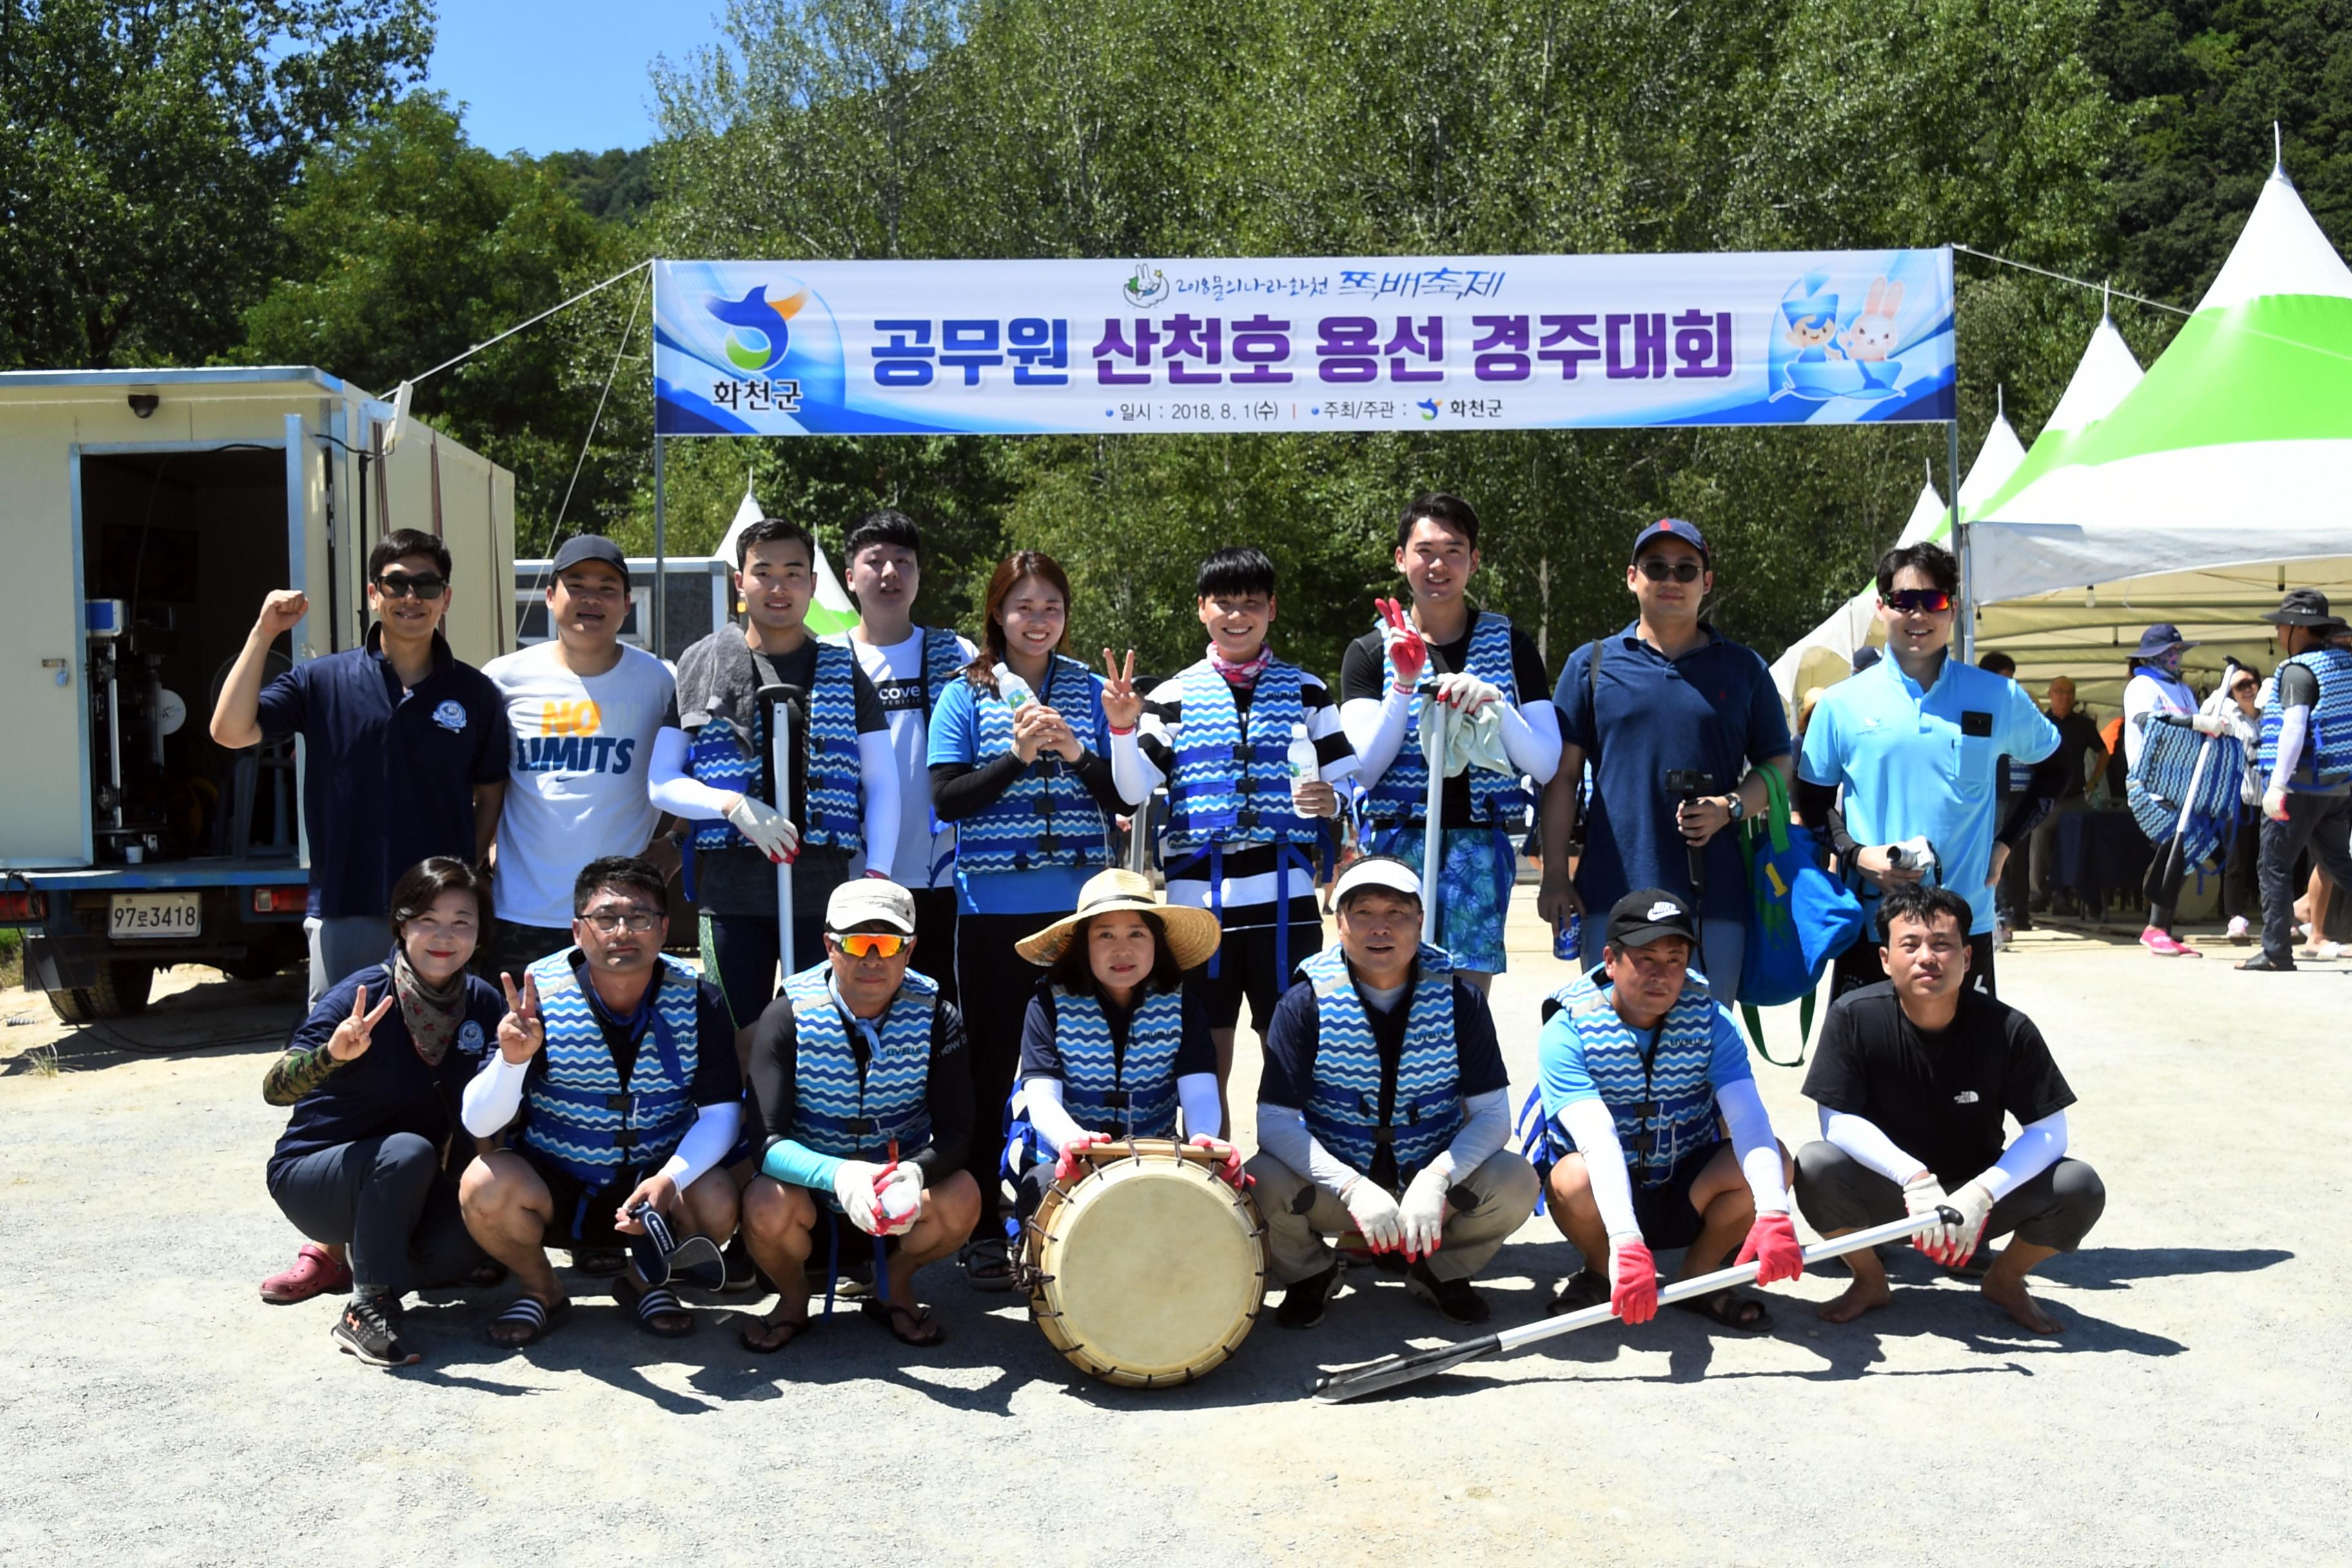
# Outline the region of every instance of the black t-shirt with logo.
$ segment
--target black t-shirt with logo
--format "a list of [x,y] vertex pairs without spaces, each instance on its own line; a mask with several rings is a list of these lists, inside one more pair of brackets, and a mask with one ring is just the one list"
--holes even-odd
[[2004,1114],[2024,1125],[2062,1110],[2076,1100],[2037,1028],[2023,1013],[1973,990],[1964,990],[1954,1023],[1940,1032],[1921,1031],[1903,1014],[1891,982],[1882,982],[1842,995],[1831,1007],[1802,1092],[1824,1109],[1864,1117],[1897,1146],[1928,1165],[1948,1190],[1976,1177],[1999,1159],[2005,1146]]

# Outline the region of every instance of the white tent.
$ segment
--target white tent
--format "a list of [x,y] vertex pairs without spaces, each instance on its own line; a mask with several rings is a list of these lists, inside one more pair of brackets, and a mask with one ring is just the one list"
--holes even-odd
[[[813,542],[816,590],[805,622],[812,635],[822,637],[848,632],[860,619],[855,605],[833,570],[820,544]],[[713,553],[730,563],[737,561],[738,541],[744,531],[766,517],[747,482],[747,489],[735,516]]]

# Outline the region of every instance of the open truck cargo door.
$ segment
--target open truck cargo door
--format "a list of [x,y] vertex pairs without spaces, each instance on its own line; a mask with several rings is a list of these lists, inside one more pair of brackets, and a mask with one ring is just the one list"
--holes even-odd
[[45,759],[37,787],[10,789],[5,839],[0,839],[0,868],[87,867],[92,860],[91,779],[89,766],[82,514],[78,449],[55,450],[52,462],[40,461],[49,454],[16,452],[46,435],[16,426],[0,437],[9,468],[21,471],[31,465],[48,484],[13,489],[5,509],[12,564],[0,577],[0,627],[8,628],[0,669],[0,730],[11,756]]

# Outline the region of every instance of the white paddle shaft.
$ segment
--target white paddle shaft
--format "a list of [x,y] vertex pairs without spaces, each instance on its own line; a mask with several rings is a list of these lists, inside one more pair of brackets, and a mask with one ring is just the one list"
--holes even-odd
[[1419,734],[1428,778],[1422,876],[1423,915],[1422,940],[1427,945],[1437,946],[1441,923],[1440,880],[1443,855],[1443,799],[1450,740],[1448,706],[1437,698],[1433,685],[1424,684],[1421,690]]

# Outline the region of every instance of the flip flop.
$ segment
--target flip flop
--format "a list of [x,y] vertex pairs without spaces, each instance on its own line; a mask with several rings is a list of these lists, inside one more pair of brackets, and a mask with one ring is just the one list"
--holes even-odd
[[[491,1343],[500,1349],[520,1350],[534,1345],[548,1337],[567,1321],[572,1310],[569,1297],[550,1304],[526,1294],[520,1296],[491,1320],[486,1330]],[[488,1331],[503,1324],[523,1324],[530,1330],[525,1337],[511,1341],[500,1339]]]
[[[658,1339],[682,1339],[695,1333],[695,1321],[682,1301],[664,1286],[638,1290],[630,1281],[616,1281],[616,1294],[633,1312],[640,1331]],[[655,1321],[658,1318],[674,1314],[686,1317],[684,1324],[664,1326]]]
[[1013,1289],[1014,1278],[1008,1244],[993,1237],[967,1242],[959,1251],[958,1261],[972,1289],[986,1291],[1005,1291]]
[[1580,1269],[1563,1282],[1547,1308],[1547,1316],[1556,1316],[1605,1303],[1611,1300],[1611,1284],[1599,1271],[1587,1268]]
[[[1728,1288],[1706,1295],[1669,1303],[1675,1309],[1705,1317],[1714,1323],[1745,1332],[1759,1333],[1769,1331],[1773,1326],[1770,1315],[1764,1303],[1754,1296]],[[1754,1308],[1753,1316],[1741,1316],[1743,1309]]]
[[[902,1344],[916,1348],[928,1348],[940,1344],[945,1336],[928,1310],[878,1300],[865,1300],[859,1308],[861,1315],[882,1327]],[[930,1331],[925,1336],[900,1328],[901,1320],[911,1321],[918,1328]]]
[[[809,1325],[805,1319],[789,1322],[760,1318],[751,1321],[739,1334],[739,1342],[744,1350],[752,1354],[765,1356],[778,1353],[789,1346]],[[782,1339],[767,1344],[755,1343],[754,1335],[762,1332],[772,1332],[779,1330],[788,1331]]]
[[620,1274],[628,1265],[628,1256],[620,1249],[612,1247],[575,1248],[572,1253],[573,1267],[578,1272],[590,1277],[601,1278]]

